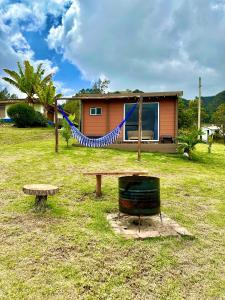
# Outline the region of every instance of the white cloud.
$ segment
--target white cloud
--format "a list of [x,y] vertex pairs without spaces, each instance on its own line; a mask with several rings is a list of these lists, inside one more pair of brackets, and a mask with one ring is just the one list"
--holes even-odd
[[[13,69],[18,69],[16,64],[18,61],[22,63],[25,60],[29,60],[36,68],[39,63],[43,63],[43,66],[46,70],[45,74],[56,73],[58,69],[49,59],[35,59],[35,54],[23,34],[22,31],[36,31],[42,29],[45,25],[47,14],[50,13],[56,17],[60,16],[66,9],[65,6],[69,1],[50,0],[48,1],[39,0],[38,2],[33,0],[25,0],[21,3],[10,3],[10,1],[0,0],[1,7],[0,12],[0,77],[7,76],[3,71],[2,68]],[[0,88],[7,87],[11,93],[15,93],[20,97],[24,97],[24,95],[14,87],[8,84],[0,78]]]
[[147,91],[160,90],[184,90],[186,97],[194,97],[197,93],[197,87],[198,75],[202,76],[204,94],[213,94],[224,89],[224,73],[225,61],[224,57],[225,39],[225,19],[225,0],[214,0],[210,1],[200,0],[157,0],[153,1],[145,0],[119,0],[107,1],[103,0],[93,1],[89,0],[85,1],[74,0],[72,5],[64,14],[61,25],[51,28],[48,38],[49,47],[63,53],[65,59],[67,59],[80,69],[85,79],[92,80],[97,78],[102,74],[111,79],[111,88],[115,90],[128,88],[132,89],[137,88]]
[[67,88],[63,82],[59,81],[54,81],[54,84],[56,88],[57,93],[61,93],[64,97],[70,97],[74,95],[75,94],[75,90],[70,88]]

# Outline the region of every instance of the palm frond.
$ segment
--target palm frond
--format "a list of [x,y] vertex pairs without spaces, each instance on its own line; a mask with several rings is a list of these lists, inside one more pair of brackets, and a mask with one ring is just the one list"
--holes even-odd
[[19,82],[21,78],[17,72],[7,69],[2,69],[14,79],[18,82]]
[[41,62],[37,67],[36,74],[39,74],[37,75],[42,74],[43,71],[44,73],[44,69],[42,67],[43,64]]
[[8,82],[12,85],[13,85],[17,88],[20,89],[20,87],[18,83],[12,79],[7,77],[3,77],[2,79]]
[[52,77],[52,74],[49,74],[40,81],[44,84],[51,81]]
[[20,62],[17,62],[17,64],[21,78],[25,76],[24,75]]

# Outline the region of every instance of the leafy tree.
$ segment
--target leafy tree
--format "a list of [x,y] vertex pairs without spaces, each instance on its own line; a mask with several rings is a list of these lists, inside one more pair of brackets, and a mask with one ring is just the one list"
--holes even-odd
[[199,138],[199,137],[202,133],[201,131],[196,129],[191,129],[193,130],[185,130],[181,131],[178,137],[178,143],[179,141],[178,150],[181,152],[189,159],[191,160],[192,159],[192,155],[196,145],[201,142]]
[[136,89],[131,92],[133,93],[144,93],[144,92],[138,89]]
[[43,78],[45,71],[42,66],[42,64],[38,65],[36,70],[34,70],[34,67],[27,60],[25,61],[24,62],[24,70],[22,67],[20,63],[18,62],[17,64],[18,68],[18,72],[7,69],[2,69],[11,77],[3,77],[3,81],[4,80],[8,82],[27,95],[27,99],[28,103],[34,103],[34,96],[36,92],[35,89],[36,86],[41,86],[50,81],[51,79],[51,74],[48,75]]
[[18,96],[14,94],[10,94],[6,88],[5,88],[1,90],[0,93],[0,99],[1,101],[11,99],[16,99],[17,97]]
[[35,91],[39,99],[39,100],[43,105],[45,109],[45,113],[46,115],[47,107],[50,105],[54,104],[54,101],[62,97],[62,94],[56,94],[56,89],[52,81],[48,81],[50,82],[40,84],[35,86]]
[[215,112],[214,113],[212,117],[213,122],[221,128],[223,135],[224,143],[225,145],[225,103],[220,105],[219,106]]
[[71,100],[67,101],[63,106],[63,109],[67,112],[71,114],[74,114],[75,116],[75,122],[79,124],[80,118],[80,107],[81,105],[79,100]]
[[[195,100],[190,100],[189,103],[189,109],[192,111],[195,123],[195,125],[197,125],[198,115],[198,100],[199,102],[198,98],[193,99]],[[208,113],[207,113],[204,105],[202,101],[201,106],[201,121],[202,123],[206,123],[209,122],[209,117]]]
[[103,79],[98,79],[92,86],[91,88],[83,89],[82,89],[75,95],[89,94],[102,94],[106,93],[106,91],[109,85],[110,81],[111,80]]
[[[178,127],[181,129],[186,129],[191,128],[197,126],[198,116],[198,100],[197,98],[193,100],[185,100],[181,98],[179,98],[178,103]],[[202,105],[201,108],[201,121],[204,123],[209,121],[209,116],[206,111],[204,105]]]
[[192,112],[189,108],[188,110],[188,104],[181,98],[179,98],[178,101],[178,128],[182,129],[186,129],[192,127],[194,123],[194,117]]
[[[69,141],[71,137],[71,128],[67,121],[64,118],[63,121],[63,126],[60,131],[62,136],[66,142],[68,148],[69,144]],[[73,122],[74,122],[75,115],[70,115],[69,118],[70,121]]]
[[92,88],[95,93],[99,93],[102,94],[106,93],[106,91],[110,83],[110,80],[106,79],[97,79],[99,80],[94,83]]

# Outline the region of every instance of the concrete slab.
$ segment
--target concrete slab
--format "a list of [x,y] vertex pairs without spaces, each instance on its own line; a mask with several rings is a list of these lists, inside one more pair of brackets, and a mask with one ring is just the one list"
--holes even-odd
[[120,216],[116,213],[112,214],[108,214],[107,219],[115,232],[120,234],[124,236],[125,238],[130,239],[143,239],[159,237],[180,236],[186,236],[193,237],[193,235],[185,228],[181,226],[173,220],[166,215],[162,214],[162,223],[158,215],[146,217],[141,217],[140,232],[139,231],[139,218],[135,216],[131,216],[120,213]]

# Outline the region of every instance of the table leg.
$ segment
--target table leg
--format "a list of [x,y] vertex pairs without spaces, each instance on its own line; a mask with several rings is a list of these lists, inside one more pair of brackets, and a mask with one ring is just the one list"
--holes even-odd
[[96,175],[96,197],[101,197],[102,195],[101,189],[101,185],[102,175]]
[[37,195],[36,194],[35,203],[36,210],[43,211],[41,210],[45,210],[46,206],[47,198],[47,196],[43,196]]

